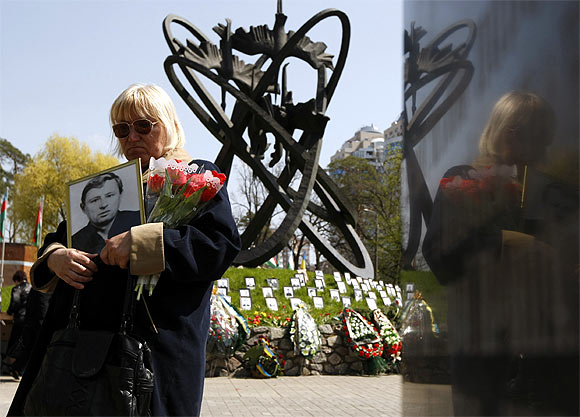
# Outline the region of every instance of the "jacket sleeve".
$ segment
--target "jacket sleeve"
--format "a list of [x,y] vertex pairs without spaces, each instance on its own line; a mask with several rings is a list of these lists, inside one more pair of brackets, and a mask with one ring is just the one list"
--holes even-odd
[[[223,187],[219,192],[195,218],[186,225],[173,229],[168,229],[157,223],[134,227],[131,232],[134,237],[134,247],[131,262],[131,273],[136,274],[153,274],[163,271],[162,278],[179,282],[202,281],[210,281],[219,279],[240,251],[241,241],[232,213],[226,187]],[[206,161],[193,161],[199,164],[203,163],[206,169],[217,170],[216,166]]]
[[[474,260],[480,250],[487,250],[496,251],[499,259],[502,239],[501,229],[492,223],[481,224],[476,212],[480,207],[475,206],[471,212],[463,207],[460,207],[439,187],[434,201],[432,215],[423,241],[422,252],[429,266],[441,284],[448,284],[464,276],[470,263],[476,264]],[[465,179],[469,178],[468,171],[472,168],[468,166],[460,166],[449,169],[443,177],[459,176]]]
[[46,261],[49,255],[57,249],[64,247],[66,247],[67,233],[66,222],[62,221],[55,232],[47,234],[44,240],[43,246],[38,250],[38,258],[31,268],[30,275],[32,287],[37,290],[44,293],[52,293],[54,290],[59,279],[48,267]]

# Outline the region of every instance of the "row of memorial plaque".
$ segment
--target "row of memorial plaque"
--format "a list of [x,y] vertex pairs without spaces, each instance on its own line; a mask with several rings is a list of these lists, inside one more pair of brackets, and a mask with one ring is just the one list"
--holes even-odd
[[[331,299],[342,303],[345,309],[351,306],[351,297],[341,296],[347,292],[346,285],[353,287],[355,301],[365,300],[369,309],[373,310],[377,308],[377,296],[374,290],[378,290],[384,305],[388,306],[395,300],[402,306],[402,296],[400,286],[391,284],[386,284],[382,281],[375,281],[359,277],[351,278],[349,273],[345,273],[344,282],[339,272],[334,272],[334,278],[339,289],[329,289]],[[304,303],[301,299],[294,297],[294,290],[306,287],[309,296],[312,300],[315,308],[320,309],[324,308],[324,302],[323,297],[316,295],[327,288],[322,271],[316,271],[315,287],[307,287],[304,274],[298,273],[290,279],[292,285],[283,287],[285,297],[289,299],[292,310],[296,309],[300,303]],[[277,278],[267,278],[268,287],[262,287],[262,294],[269,309],[273,311],[278,311],[278,303],[272,291],[281,289]],[[240,300],[240,309],[249,311],[252,307],[251,291],[256,288],[255,277],[245,277],[246,288],[239,288]],[[217,281],[218,292],[230,302],[232,298],[228,295],[229,289],[229,278],[222,278]],[[407,287],[407,294],[414,289]],[[364,292],[368,297],[362,297]]]

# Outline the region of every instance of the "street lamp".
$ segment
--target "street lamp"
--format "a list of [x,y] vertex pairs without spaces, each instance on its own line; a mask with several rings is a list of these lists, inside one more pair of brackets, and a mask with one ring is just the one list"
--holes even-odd
[[375,238],[375,281],[378,281],[379,264],[378,263],[378,244],[379,222],[379,215],[377,211],[362,207],[362,211],[374,213],[376,217]]

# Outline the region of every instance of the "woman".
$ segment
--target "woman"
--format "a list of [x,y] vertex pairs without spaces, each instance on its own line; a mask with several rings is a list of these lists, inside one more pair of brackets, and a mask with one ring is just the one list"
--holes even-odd
[[[82,289],[81,320],[83,328],[118,330],[121,314],[127,269],[134,275],[162,274],[148,304],[150,319],[142,302],[137,304],[134,332],[146,339],[152,351],[155,385],[151,407],[152,415],[200,415],[205,367],[205,349],[209,326],[209,303],[213,281],[219,279],[239,252],[240,239],[232,214],[225,186],[200,214],[188,224],[175,229],[165,229],[161,223],[139,225],[108,239],[99,256],[105,265],[98,266],[92,261],[98,254],[91,254],[66,247],[66,223],[61,223],[56,232],[48,235],[31,272],[33,286],[42,290],[54,290],[53,300],[43,327],[43,333],[10,408],[9,415],[21,415],[26,395],[41,363],[44,352],[53,331],[66,326],[74,289]],[[150,157],[192,161],[184,148],[185,138],[173,104],[167,93],[157,86],[135,84],[123,91],[113,104],[109,115],[116,139],[116,151],[129,160],[140,158],[144,171],[148,168]],[[209,161],[192,160],[210,170],[218,168]]]
[[7,346],[6,351],[7,357],[5,361],[10,367],[10,373],[17,381],[20,377],[20,372],[12,366],[15,358],[15,352],[24,328],[27,308],[27,304],[31,287],[28,281],[26,273],[22,270],[18,270],[14,274],[12,279],[15,284],[11,292],[11,297],[9,306],[7,310],[7,314],[13,315],[13,326]]
[[[553,250],[535,238],[523,219],[523,209],[526,199],[526,173],[530,167],[541,161],[554,136],[555,116],[549,104],[536,94],[525,92],[510,92],[501,97],[494,107],[480,140],[480,155],[472,166],[456,166],[447,171],[440,184],[434,203],[432,215],[423,244],[423,253],[436,278],[447,287],[449,337],[454,410],[456,415],[549,414],[556,401],[547,404],[549,380],[536,365],[536,375],[524,374],[522,366],[529,351],[545,360],[546,344],[552,321],[542,304],[552,302],[547,288],[555,269]],[[529,363],[539,364],[540,360]]]

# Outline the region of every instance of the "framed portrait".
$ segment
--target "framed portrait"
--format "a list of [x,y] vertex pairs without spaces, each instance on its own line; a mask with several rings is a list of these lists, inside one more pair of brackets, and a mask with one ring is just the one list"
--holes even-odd
[[382,290],[380,290],[379,293],[382,299],[383,298],[387,298],[388,296],[386,291]]
[[218,287],[217,289],[217,293],[223,296],[226,296],[227,294],[227,288],[223,287]]
[[273,297],[273,289],[270,287],[262,287],[262,290],[264,298]]
[[133,226],[145,223],[145,215],[140,160],[134,160],[77,180],[68,183],[67,204],[67,236],[68,246],[89,253],[99,253],[104,246],[106,239],[127,231]]
[[277,299],[273,297],[267,297],[266,299],[265,297],[266,305],[269,310],[276,311],[278,311],[278,306]]
[[245,284],[248,289],[255,289],[256,286],[255,279],[254,277],[245,277]]
[[322,297],[320,296],[316,296],[312,298],[314,306],[314,308],[319,309],[323,309],[324,307],[324,302]]
[[336,289],[331,289],[329,290],[330,294],[330,298],[336,301],[340,301],[340,295],[338,290]]
[[229,290],[229,279],[227,278],[222,278],[217,280],[217,287],[220,288],[225,288],[228,292]]
[[240,297],[240,306],[242,310],[251,310],[252,305],[252,301],[251,298],[247,297]]
[[369,288],[366,283],[361,283],[360,286],[362,290],[366,293],[369,291]]
[[251,297],[250,292],[251,291],[247,288],[241,288],[240,287],[239,292],[240,297]]
[[346,272],[344,274],[345,282],[349,285],[351,285],[351,278],[350,273]]
[[315,279],[315,286],[317,290],[324,290],[325,287],[324,282],[322,279]]
[[296,310],[299,306],[299,305],[303,303],[301,299],[299,298],[292,297],[291,299],[290,297],[290,302],[292,310]]
[[342,298],[341,296],[342,303],[344,308],[348,308],[351,307],[352,302],[350,297],[343,296]]
[[346,285],[343,281],[338,281],[340,282],[337,282],[338,289],[341,294],[345,294],[347,292]]
[[301,285],[300,278],[296,277],[292,278],[290,280],[292,288],[296,289],[300,289],[301,287]]
[[294,296],[294,291],[293,287],[285,286],[284,289],[284,294],[286,298],[290,298]]
[[368,297],[364,300],[366,300],[366,303],[370,310],[374,310],[378,308],[377,307],[376,300],[372,298],[368,298]]
[[279,282],[277,278],[267,278],[267,282],[269,286],[273,288],[274,290],[278,290],[279,288]]
[[[325,276],[324,275],[323,271],[319,270],[315,270],[315,276],[316,278],[321,277]],[[336,273],[337,272],[333,273],[336,274]]]
[[373,291],[369,291],[368,293],[368,297],[376,300],[377,298],[377,296],[375,292]]
[[308,286],[307,291],[308,296],[312,298],[316,296],[317,292],[316,293],[316,288],[312,287],[309,287]]
[[360,289],[354,289],[354,295],[355,301],[361,301],[363,298],[363,291]]
[[354,289],[360,289],[360,285],[359,285],[358,281],[353,279],[352,281],[351,279],[351,284]]
[[338,282],[342,281],[342,279],[340,273],[341,272],[335,272],[334,271],[333,276],[336,282]]
[[390,306],[392,302],[390,298],[388,297],[383,297],[382,300],[384,305],[386,306]]

